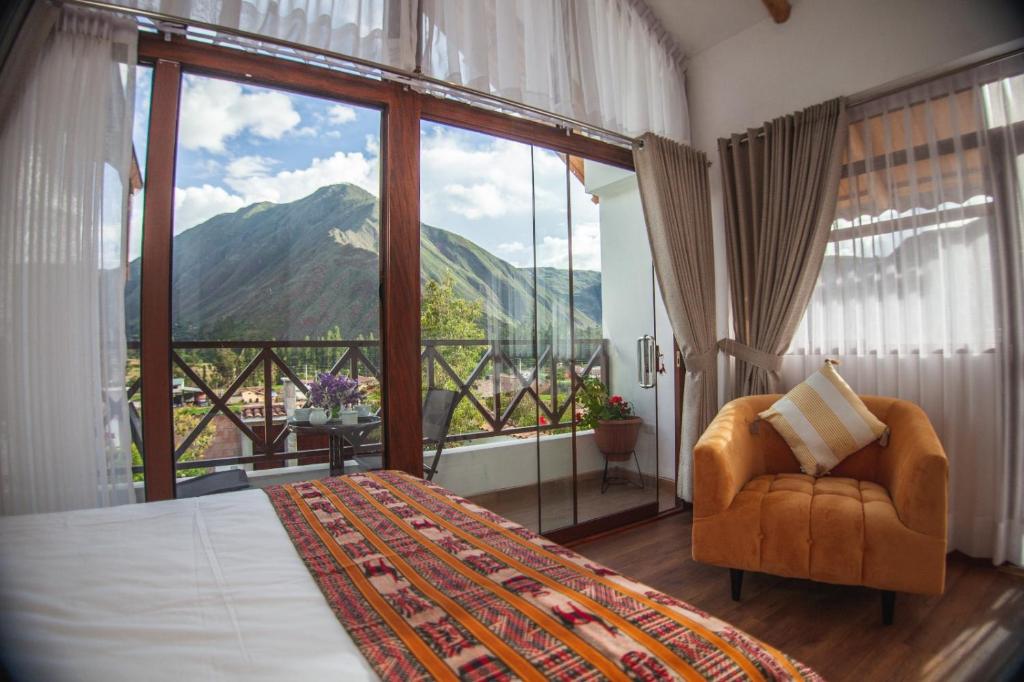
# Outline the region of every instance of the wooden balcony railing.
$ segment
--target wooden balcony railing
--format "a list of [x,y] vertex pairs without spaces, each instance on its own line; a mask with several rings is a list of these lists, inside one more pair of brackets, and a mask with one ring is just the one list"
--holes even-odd
[[[207,398],[209,408],[196,425],[176,442],[174,454],[177,470],[249,464],[272,468],[326,461],[328,449],[325,437],[321,445],[316,438],[303,438],[308,447],[285,451],[288,433],[282,417],[274,415],[274,376],[289,379],[302,394],[309,394],[306,384],[287,360],[290,351],[319,349],[334,356],[331,362],[320,365],[333,374],[343,372],[356,379],[380,381],[380,342],[376,340],[309,340],[305,341],[179,341],[172,343],[172,362],[177,371]],[[551,343],[540,348],[534,362],[534,341],[456,340],[422,340],[421,349],[424,388],[446,387],[461,393],[460,399],[472,405],[484,428],[448,434],[448,441],[469,441],[489,437],[563,429],[574,424],[572,405],[577,388],[587,376],[608,377],[608,357],[605,339],[576,339],[573,358],[560,357]],[[182,461],[182,457],[218,414],[223,416],[252,443],[252,454],[221,457]],[[185,359],[189,351],[228,349],[252,356],[226,388],[215,388]],[[262,389],[261,399],[254,406],[262,407],[262,421],[247,420],[231,408],[240,404],[231,401],[254,377]],[[137,378],[129,388],[132,439],[144,457],[141,422],[135,403],[143,382]],[[471,348],[480,350],[473,369],[465,377],[458,374],[450,353]],[[513,418],[516,408],[528,397],[536,404],[539,424],[515,424]],[[380,452],[383,444],[376,442],[362,447],[365,452]],[[568,389],[559,386],[559,379],[569,379]],[[138,343],[129,343],[129,349],[138,349]]]

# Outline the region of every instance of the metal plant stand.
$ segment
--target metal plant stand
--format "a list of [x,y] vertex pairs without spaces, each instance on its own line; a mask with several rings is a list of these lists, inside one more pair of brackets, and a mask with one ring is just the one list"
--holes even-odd
[[644,479],[635,449],[631,451],[636,466],[639,483],[627,476],[609,476],[609,459],[606,455],[603,474],[602,480],[601,493],[603,495],[611,484],[628,484],[637,485],[641,490],[645,489]]

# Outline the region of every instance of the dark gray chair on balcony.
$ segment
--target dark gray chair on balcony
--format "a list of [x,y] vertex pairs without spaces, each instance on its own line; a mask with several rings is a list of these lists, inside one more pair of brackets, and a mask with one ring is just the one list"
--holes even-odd
[[434,456],[430,466],[425,467],[425,479],[431,481],[437,470],[456,406],[461,396],[459,392],[444,389],[430,388],[427,392],[423,406],[422,423],[423,439],[433,442],[436,447]]
[[176,484],[176,495],[177,499],[196,497],[227,492],[249,489],[250,485],[246,471],[239,469],[233,469],[201,475]]

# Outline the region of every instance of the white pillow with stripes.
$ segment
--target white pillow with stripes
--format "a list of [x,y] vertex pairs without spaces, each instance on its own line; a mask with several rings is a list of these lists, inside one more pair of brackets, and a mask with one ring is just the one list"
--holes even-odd
[[827,360],[825,365],[759,415],[763,419],[768,421],[790,446],[805,473],[814,476],[822,476],[840,463],[843,459],[887,434],[888,427],[875,417],[837,372],[833,361]]

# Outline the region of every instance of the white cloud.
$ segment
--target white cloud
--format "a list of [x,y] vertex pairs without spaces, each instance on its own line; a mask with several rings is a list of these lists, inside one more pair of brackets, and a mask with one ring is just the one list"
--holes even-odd
[[265,175],[270,168],[276,163],[273,159],[256,155],[249,155],[236,158],[227,164],[226,170],[229,177],[236,178],[243,178],[252,175]]
[[248,204],[242,198],[231,194],[219,187],[205,184],[199,187],[175,188],[175,197],[174,232],[178,234],[219,214],[233,212]]
[[307,196],[323,186],[344,183],[357,185],[374,195],[379,195],[378,158],[373,153],[354,152],[350,153],[338,152],[328,158],[314,158],[308,167],[271,173],[276,160],[256,155],[243,156],[232,160],[226,165],[223,180],[231,191],[209,184],[175,189],[175,232],[179,233],[203,222],[216,215],[235,211],[245,206],[264,201],[287,203]]
[[357,116],[356,112],[353,108],[343,105],[337,104],[329,107],[327,114],[329,122],[335,125],[342,125],[356,120]]
[[379,156],[380,149],[378,136],[373,134],[367,134],[365,137],[365,148],[368,154],[375,156]]
[[246,205],[260,201],[270,201],[276,203],[290,202],[308,195],[323,186],[342,183],[354,184],[375,195],[379,194],[378,165],[376,157],[367,157],[361,152],[338,152],[325,159],[315,158],[307,168],[284,171],[271,175],[259,172],[225,178],[225,183],[242,197]]
[[465,135],[438,128],[422,137],[421,163],[424,191],[422,195],[424,220],[429,223],[444,226],[450,222],[445,214],[451,213],[473,220],[511,215],[528,215],[531,209],[531,171],[530,150],[528,146],[505,140],[480,136],[482,144],[474,136],[472,142]]
[[495,184],[475,184],[469,187],[459,184],[451,184],[444,187],[448,210],[472,220],[476,220],[484,217],[493,218],[502,216],[509,212],[510,208],[506,202],[507,197]]
[[[581,223],[576,225],[573,231],[572,253],[574,270],[588,270],[601,271],[600,225],[596,223]],[[544,267],[568,268],[569,256],[568,239],[549,236],[545,236],[537,249],[537,266]]]
[[300,124],[301,117],[294,109],[291,98],[285,93],[247,88],[233,82],[187,75],[184,79],[180,117],[179,143],[187,150],[203,149],[217,153],[224,153],[224,141],[245,131],[262,138],[277,139]]
[[292,134],[298,137],[316,137],[319,132],[315,127],[309,126],[302,126],[304,127],[297,128],[292,131]]
[[509,254],[517,254],[526,251],[526,247],[521,241],[515,241],[511,242],[500,243],[497,247],[497,250],[502,253]]

